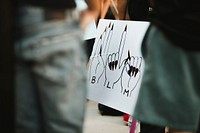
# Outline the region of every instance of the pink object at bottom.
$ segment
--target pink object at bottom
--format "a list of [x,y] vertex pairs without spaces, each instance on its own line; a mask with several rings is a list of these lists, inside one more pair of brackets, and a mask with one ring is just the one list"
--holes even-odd
[[130,133],[135,133],[137,120],[133,119],[132,122],[130,129]]

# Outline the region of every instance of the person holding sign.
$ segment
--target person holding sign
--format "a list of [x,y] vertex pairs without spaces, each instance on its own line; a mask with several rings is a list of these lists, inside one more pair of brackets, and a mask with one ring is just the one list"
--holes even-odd
[[151,2],[153,9],[151,13],[150,20],[151,24],[147,32],[143,42],[142,49],[143,55],[145,59],[145,68],[137,103],[133,114],[134,118],[142,122],[163,127],[169,127],[169,133],[191,133],[197,131],[200,111],[200,84],[199,80],[200,66],[200,46],[199,48],[200,40],[199,36],[200,30],[200,3],[196,0],[187,1],[179,0],[152,0]]

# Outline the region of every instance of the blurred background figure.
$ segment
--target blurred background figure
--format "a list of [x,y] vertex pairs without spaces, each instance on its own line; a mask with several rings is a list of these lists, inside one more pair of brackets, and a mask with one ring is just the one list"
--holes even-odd
[[119,20],[130,20],[128,10],[128,2],[130,1],[126,0],[117,0],[117,7]]
[[149,17],[151,24],[147,32],[142,45],[142,52],[145,59],[145,68],[140,91],[134,114],[134,118],[140,121],[140,122],[162,127],[169,127],[169,133],[189,133],[196,132],[198,128],[200,106],[199,72],[200,74],[200,49],[198,46],[200,43],[199,32],[200,34],[200,9],[200,3],[196,0],[187,1],[179,0],[150,0],[150,6],[152,7],[151,14]]
[[77,7],[75,0],[17,0],[16,3],[15,26],[16,30],[15,35],[15,54],[16,58],[15,65],[15,82],[16,86],[15,91],[16,118],[15,133],[22,133],[81,133],[82,131],[87,100],[86,98],[87,90],[86,79],[86,66],[87,60],[83,45],[83,38],[84,28],[93,20],[98,18],[100,9],[98,0],[87,0],[88,8],[81,12],[75,8]]
[[112,19],[119,19],[118,18],[118,12],[117,7],[118,3],[117,0],[100,0],[101,5],[100,6],[101,8],[100,19],[109,18],[111,19],[110,17],[112,16]]

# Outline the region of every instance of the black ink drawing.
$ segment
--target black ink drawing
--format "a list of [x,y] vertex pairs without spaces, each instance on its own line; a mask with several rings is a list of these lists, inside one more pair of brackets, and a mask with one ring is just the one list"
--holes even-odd
[[[122,70],[124,66],[123,60],[122,62],[121,59],[122,61],[122,56],[125,43],[127,32],[127,27],[126,25],[121,36],[120,44],[117,52],[116,53],[112,53],[108,55],[106,63],[105,74],[105,79],[104,86],[106,86],[108,88],[113,89],[114,85],[120,78],[121,73],[118,72],[122,72]],[[109,76],[112,75],[114,76]]]
[[[134,58],[134,56],[130,56],[130,52],[128,50],[128,57],[125,62],[126,65],[124,69],[123,70],[121,77],[121,92],[122,94],[127,96],[127,97],[131,96],[133,90],[134,90],[138,83],[141,76],[141,72],[140,71],[142,63],[142,57],[135,56]],[[125,79],[127,80],[124,80]]]
[[117,52],[115,52],[109,53],[110,44],[112,39],[114,24],[109,23],[109,25],[105,27],[105,29],[98,39],[96,39],[96,48],[93,55],[90,59],[89,70],[89,79],[91,84],[98,84],[100,80],[105,80],[103,84],[106,88],[111,89],[115,89],[114,85],[120,81],[121,85],[121,89],[120,93],[124,95],[125,96],[130,97],[132,92],[135,88],[138,83],[141,74],[140,70],[142,62],[142,57],[132,56],[131,55],[130,50],[127,51],[127,56],[124,60],[123,57],[123,53],[126,53],[124,50],[124,47],[126,43],[126,38],[127,34],[128,26],[126,25],[122,33]]
[[113,27],[114,26],[113,24],[111,28],[111,22],[109,25],[105,27],[105,29],[98,39],[94,40],[98,42],[95,42],[96,46],[97,45],[94,51],[93,57],[90,58],[89,65],[89,82],[93,84],[98,83],[100,79],[104,73],[105,69],[105,62],[103,56],[106,56],[107,50],[107,45],[109,48],[109,44],[111,39]]

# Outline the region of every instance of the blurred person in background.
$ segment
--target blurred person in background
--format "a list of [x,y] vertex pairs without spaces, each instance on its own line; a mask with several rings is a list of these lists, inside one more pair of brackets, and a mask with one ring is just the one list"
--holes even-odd
[[76,9],[76,4],[74,0],[16,0],[15,19],[15,54],[16,58],[15,63],[15,114],[16,115],[15,128],[16,133],[83,133],[83,125],[87,99],[86,98],[87,91],[86,78],[86,65],[87,61],[86,54],[83,47],[83,37],[84,29],[93,19],[97,20],[100,9],[98,0],[85,0],[88,5],[88,9],[80,12]]
[[149,17],[151,24],[146,34],[141,48],[145,61],[145,68],[138,99],[133,116],[136,119],[143,123],[169,128],[169,133],[193,133],[197,131],[200,111],[200,84],[199,80],[200,66],[200,40],[199,36],[200,30],[200,4],[198,0],[184,1],[186,0],[151,0],[151,5],[152,9],[151,14]]
[[[123,19],[127,20],[142,21],[150,21],[148,20],[152,17],[148,16],[151,15],[151,11],[153,11],[153,1],[149,0],[150,1],[138,0],[122,0],[124,1],[118,0],[118,4],[119,18],[123,20]],[[167,132],[167,130],[165,131],[165,128],[162,126],[152,125],[152,124],[140,122],[140,133],[162,133]],[[197,133],[200,133],[200,127],[199,125]]]

